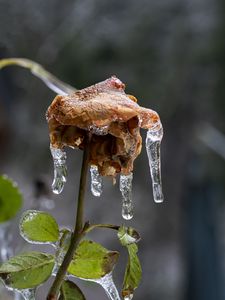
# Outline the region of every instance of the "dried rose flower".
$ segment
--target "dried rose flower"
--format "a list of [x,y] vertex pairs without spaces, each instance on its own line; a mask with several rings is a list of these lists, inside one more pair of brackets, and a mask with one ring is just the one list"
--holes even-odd
[[[142,145],[142,139],[140,133],[140,128],[148,129],[146,144],[153,184],[153,191],[155,202],[162,202],[163,198],[161,187],[160,162],[160,144],[163,133],[162,126],[158,114],[150,109],[144,108],[139,106],[135,97],[124,93],[125,86],[117,77],[113,76],[111,78],[81,90],[77,91],[70,95],[64,96],[59,95],[55,97],[47,112],[47,119],[49,124],[51,151],[53,156],[55,168],[55,176],[53,184],[53,192],[60,193],[66,180],[66,169],[65,165],[66,155],[63,149],[66,146],[74,148],[84,149],[87,132],[91,133],[89,164],[91,165],[92,185],[92,193],[98,197],[101,193],[101,175],[114,177],[121,172],[120,185],[120,189],[126,202],[124,206],[128,211],[132,211],[131,194],[131,188],[133,165],[134,160],[140,153]],[[127,215],[127,220],[131,217]]]

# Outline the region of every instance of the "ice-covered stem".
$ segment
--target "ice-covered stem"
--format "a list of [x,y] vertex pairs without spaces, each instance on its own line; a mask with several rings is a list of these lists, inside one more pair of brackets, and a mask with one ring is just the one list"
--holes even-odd
[[5,59],[0,59],[0,69],[1,69],[7,66],[11,66],[14,65],[29,69],[31,72],[33,74],[40,79],[53,91],[58,94],[64,95],[71,94],[76,90],[75,88],[71,86],[60,80],[53,75],[47,71],[39,64],[31,60],[22,58],[9,58]]
[[79,189],[77,208],[76,215],[75,227],[72,235],[70,244],[69,248],[59,269],[57,273],[54,281],[51,287],[48,295],[46,300],[54,300],[58,299],[59,290],[64,279],[68,268],[70,263],[73,258],[76,249],[82,237],[85,233],[86,229],[84,222],[84,202],[86,185],[88,166],[89,159],[89,155],[90,147],[89,149],[90,141],[90,136],[86,136],[86,145],[84,149],[83,156],[81,171]]

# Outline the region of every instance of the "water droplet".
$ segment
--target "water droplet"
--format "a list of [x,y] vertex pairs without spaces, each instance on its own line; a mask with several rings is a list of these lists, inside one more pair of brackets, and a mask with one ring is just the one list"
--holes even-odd
[[54,163],[54,179],[52,185],[52,187],[53,193],[58,194],[60,194],[62,191],[64,187],[64,185],[67,179],[66,157],[66,153],[62,149],[54,148],[50,146],[50,148]]
[[102,178],[98,171],[98,167],[94,165],[92,165],[90,169],[91,177],[91,191],[93,195],[99,197],[102,193]]
[[97,280],[92,280],[94,281],[102,286],[109,298],[109,299],[114,300],[121,300],[117,289],[115,285],[113,280],[112,273],[108,273],[103,277],[102,278]]
[[163,135],[163,129],[160,123],[160,128],[158,125],[155,129],[151,129],[147,131],[146,142],[146,149],[148,157],[149,162],[150,172],[152,180],[153,193],[154,201],[157,203],[163,202],[164,199],[162,191],[161,172],[160,150],[160,146]]
[[129,220],[133,217],[133,213],[132,194],[132,185],[133,173],[131,173],[127,175],[120,174],[120,190],[122,194],[122,215],[124,219]]

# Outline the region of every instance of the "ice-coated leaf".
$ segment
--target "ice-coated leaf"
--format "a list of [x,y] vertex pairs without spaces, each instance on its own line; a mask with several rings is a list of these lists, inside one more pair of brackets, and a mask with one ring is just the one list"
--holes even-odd
[[128,251],[128,255],[129,255],[124,278],[122,293],[123,298],[126,299],[132,299],[134,290],[137,288],[140,282],[142,273],[140,262],[138,256],[137,257],[138,248],[136,244],[140,239],[140,235],[138,233],[134,228],[130,227],[121,226],[118,231],[118,237],[122,245],[126,247]]
[[49,214],[45,212],[33,210],[27,210],[22,216],[20,222],[20,233],[23,238],[27,241],[33,243],[52,243],[57,241],[59,237],[59,228],[57,223],[55,219]]
[[122,296],[126,299],[132,299],[133,293],[134,291],[138,286],[140,282],[142,273],[140,262],[137,255],[138,248],[136,244],[134,243],[126,246],[128,250],[129,256],[123,283]]
[[60,295],[59,300],[85,300],[85,297],[80,289],[74,282],[67,280],[65,281],[64,281],[61,287],[60,291]]
[[11,288],[18,289],[26,289],[35,287],[39,285],[45,281],[51,276],[54,263],[54,256],[49,254],[37,252],[27,252],[13,257],[8,261],[4,263],[0,266],[0,277],[3,281],[5,285]]
[[74,257],[68,269],[69,273],[77,277],[84,279],[98,279],[111,272],[119,257],[119,253],[115,251],[110,251],[105,248],[99,244],[89,240],[83,240],[79,245],[77,249]]
[[15,182],[14,182],[6,176],[4,176],[6,175],[0,176],[0,223],[3,222],[7,221],[14,217],[21,207],[22,205],[23,199],[21,194]]
[[118,237],[120,241],[123,246],[126,246],[133,243],[137,243],[140,239],[140,235],[139,234],[134,228],[130,227],[121,226],[118,231]]

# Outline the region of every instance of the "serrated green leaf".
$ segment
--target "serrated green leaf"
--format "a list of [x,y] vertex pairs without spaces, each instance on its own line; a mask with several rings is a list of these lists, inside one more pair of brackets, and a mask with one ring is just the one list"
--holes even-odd
[[51,276],[54,265],[54,256],[49,254],[37,252],[27,252],[14,257],[10,258],[10,260],[4,263],[0,267],[0,277],[3,281],[6,286],[17,289],[24,289],[36,287],[45,281]]
[[83,240],[79,245],[76,251],[74,258],[71,263],[68,269],[69,273],[77,277],[85,279],[98,279],[111,272],[119,257],[119,253],[115,251],[110,251],[105,248],[99,244],[89,240]]
[[142,273],[140,262],[137,255],[138,248],[136,244],[130,244],[126,246],[128,250],[129,256],[124,278],[122,293],[122,296],[125,298],[132,299],[133,293],[134,291],[138,286],[140,282]]
[[60,292],[60,296],[59,300],[85,300],[85,297],[80,289],[74,282],[70,281],[66,280],[68,281],[64,281],[61,287]]
[[0,223],[3,222],[7,221],[14,217],[22,206],[23,199],[21,194],[15,182],[14,182],[6,176],[0,176]]
[[123,246],[126,246],[133,243],[137,243],[140,239],[140,235],[139,234],[134,228],[130,227],[121,226],[119,229],[117,234],[120,241]]
[[20,222],[20,233],[23,238],[27,241],[33,243],[51,243],[56,242],[59,238],[59,228],[57,223],[55,219],[49,214],[45,212],[33,210],[27,210],[22,216]]

